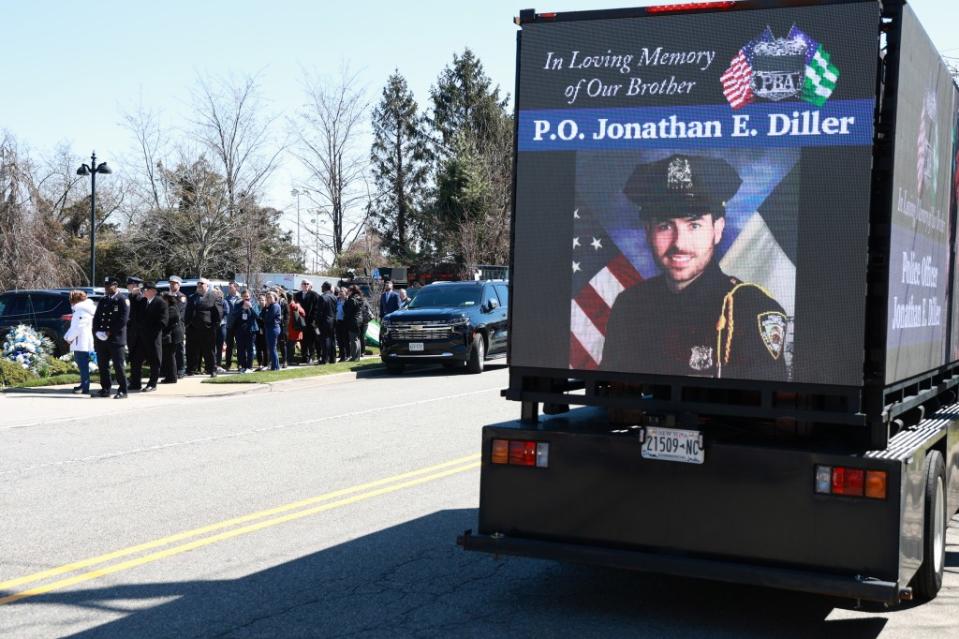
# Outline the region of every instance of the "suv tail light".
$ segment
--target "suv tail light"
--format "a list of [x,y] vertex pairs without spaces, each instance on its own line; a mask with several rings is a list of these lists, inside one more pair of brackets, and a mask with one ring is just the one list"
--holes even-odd
[[502,465],[508,465],[547,468],[549,460],[549,444],[545,442],[540,442],[525,440],[516,440],[492,439],[491,460],[493,464]]
[[872,499],[886,499],[887,493],[887,471],[869,470],[839,466],[833,467],[821,465],[815,467],[815,492],[819,494],[826,494],[856,497],[864,497]]
[[63,314],[60,319],[65,322],[68,322],[72,321],[72,314]]

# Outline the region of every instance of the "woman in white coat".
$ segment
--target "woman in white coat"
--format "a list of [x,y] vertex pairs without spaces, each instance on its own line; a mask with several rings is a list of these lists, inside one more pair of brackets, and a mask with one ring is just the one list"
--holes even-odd
[[63,338],[69,343],[80,373],[81,380],[80,385],[73,389],[74,394],[89,394],[90,378],[89,367],[90,355],[94,350],[94,340],[92,328],[96,305],[92,300],[87,299],[86,293],[81,290],[72,290],[69,297],[72,308],[72,316],[70,326]]

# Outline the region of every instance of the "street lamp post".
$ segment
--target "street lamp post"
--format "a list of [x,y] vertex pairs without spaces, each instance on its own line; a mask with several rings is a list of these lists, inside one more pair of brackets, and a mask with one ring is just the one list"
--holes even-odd
[[300,209],[300,196],[305,192],[293,187],[290,195],[296,197],[297,207],[297,241],[296,241],[298,252],[302,252],[301,240],[300,233],[301,226]]
[[96,277],[95,269],[96,255],[95,257],[96,243],[96,219],[95,210],[96,206],[95,201],[96,196],[95,185],[96,173],[107,174],[113,173],[104,161],[97,166],[95,151],[91,155],[91,162],[88,166],[85,162],[77,170],[77,175],[84,176],[91,175],[91,208],[90,221],[91,225],[90,238],[90,279],[89,284],[91,288],[95,287]]

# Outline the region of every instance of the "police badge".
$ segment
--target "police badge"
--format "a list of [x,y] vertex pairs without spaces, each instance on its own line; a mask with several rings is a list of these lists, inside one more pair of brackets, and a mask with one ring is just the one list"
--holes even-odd
[[713,367],[713,348],[706,346],[693,346],[691,349],[691,356],[689,362],[689,366],[694,370],[701,372]]
[[676,156],[669,164],[667,168],[667,186],[669,190],[676,190],[687,191],[693,188],[692,175],[692,171],[689,159],[681,156]]
[[773,101],[778,101],[798,96],[803,89],[806,63],[806,42],[801,38],[774,38],[768,28],[763,39],[755,44],[752,51],[753,76],[751,90],[758,96]]
[[759,332],[765,346],[772,356],[777,361],[782,352],[785,340],[786,330],[786,316],[780,312],[772,311],[759,314],[757,318],[759,328]]

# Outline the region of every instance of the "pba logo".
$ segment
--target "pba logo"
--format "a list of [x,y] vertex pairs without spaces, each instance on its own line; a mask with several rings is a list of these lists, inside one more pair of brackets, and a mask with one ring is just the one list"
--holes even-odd
[[776,38],[768,26],[760,36],[743,47],[732,60],[729,67],[721,77],[724,94],[732,109],[739,109],[753,102],[757,97],[775,102],[796,97],[820,107],[828,100],[835,88],[839,75],[839,71],[822,45],[794,25],[785,38]]

